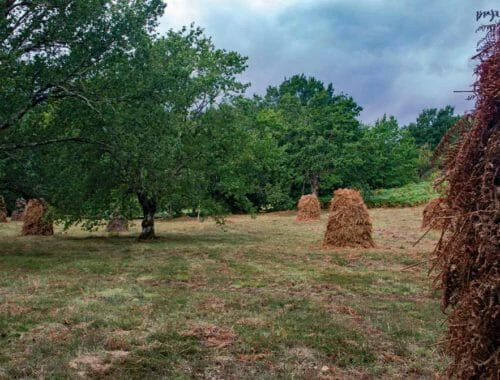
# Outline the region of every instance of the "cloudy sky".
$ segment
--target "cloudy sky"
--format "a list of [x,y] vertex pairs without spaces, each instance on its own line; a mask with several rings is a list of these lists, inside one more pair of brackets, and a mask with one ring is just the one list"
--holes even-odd
[[171,28],[177,29],[192,22],[204,28],[217,47],[236,51],[248,57],[248,68],[241,79],[252,84],[249,93],[264,94],[267,86],[280,84],[284,78],[301,73],[318,78],[326,84],[332,82],[336,91],[351,95],[362,108],[361,121],[371,123],[385,113],[396,116],[401,125],[413,121],[422,109],[453,105],[458,114],[473,108],[473,103],[465,99],[467,94],[452,92],[456,90],[468,90],[474,79],[473,70],[475,63],[470,60],[480,36],[474,32],[480,23],[476,21],[476,10],[499,9],[492,0],[242,0],[169,0],[160,28],[163,32]]

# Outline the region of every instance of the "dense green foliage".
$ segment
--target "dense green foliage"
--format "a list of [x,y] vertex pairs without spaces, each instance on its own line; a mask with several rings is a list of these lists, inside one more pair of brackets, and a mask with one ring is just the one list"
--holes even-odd
[[332,188],[340,186],[348,180],[343,169],[342,160],[345,155],[348,144],[361,138],[361,126],[357,118],[361,109],[352,98],[344,95],[335,95],[332,84],[325,86],[322,82],[314,78],[307,78],[303,75],[296,75],[286,80],[277,87],[269,87],[265,100],[269,107],[279,113],[282,119],[281,128],[276,130],[276,139],[283,148],[287,158],[287,167],[291,170],[292,193],[295,198],[304,193],[312,193],[319,194],[320,190],[326,190],[330,192]]
[[[247,85],[239,83],[238,76],[246,67],[246,58],[234,52],[217,49],[202,30],[193,26],[159,36],[154,34],[157,18],[164,8],[160,1],[132,2],[92,1],[88,2],[62,1],[55,6],[13,0],[2,4],[5,17],[1,22],[0,71],[4,79],[0,85],[0,191],[11,204],[18,195],[27,198],[44,197],[53,207],[53,215],[69,224],[84,221],[90,227],[116,210],[131,218],[142,211],[144,233],[154,236],[154,214],[171,215],[187,210],[206,215],[292,208],[301,194],[312,192],[327,200],[338,187],[355,187],[367,193],[371,189],[403,186],[414,181],[427,169],[429,152],[454,119],[453,108],[423,111],[416,123],[400,129],[395,118],[384,116],[373,125],[363,125],[358,119],[361,108],[349,95],[335,93],[332,85],[304,75],[295,75],[268,89],[264,97],[242,97]],[[46,24],[46,34],[41,35],[40,26]]]
[[165,7],[161,0],[134,1],[88,0],[84,1],[64,0],[44,2],[38,1],[5,0],[0,3],[0,76],[0,131],[17,125],[30,116],[29,112],[42,105],[68,96],[90,104],[89,94],[82,81],[94,74],[118,57],[130,54],[157,25],[157,19]]
[[[163,209],[177,210],[192,204],[213,209],[206,196],[214,185],[214,177],[225,175],[218,164],[223,160],[234,161],[230,158],[235,154],[237,133],[232,133],[231,113],[223,104],[217,109],[212,108],[217,98],[241,91],[245,88],[234,77],[244,69],[245,59],[237,54],[216,49],[208,38],[204,37],[200,29],[192,28],[168,33],[166,37],[152,40],[139,46],[131,57],[124,57],[85,81],[85,87],[102,96],[102,101],[94,102],[95,113],[82,113],[81,106],[72,99],[64,99],[49,111],[51,120],[44,132],[37,131],[37,139],[43,138],[40,134],[54,134],[61,124],[91,144],[62,145],[52,146],[50,160],[40,155],[35,159],[47,170],[39,180],[51,189],[46,196],[69,222],[83,219],[99,219],[114,208],[127,209],[126,204],[131,196],[137,197],[145,216],[152,223],[156,211]],[[219,181],[217,187],[224,187],[225,181]],[[85,158],[75,161],[75,156]]]
[[454,114],[454,108],[448,105],[444,108],[438,109],[434,108],[430,109],[424,109],[417,118],[415,123],[411,123],[405,127],[413,138],[415,139],[415,143],[420,147],[428,147],[431,151],[435,149],[448,129],[452,126],[459,120],[460,116]]
[[420,178],[426,175],[432,170],[431,159],[433,152],[443,137],[450,128],[457,123],[461,116],[454,115],[454,108],[449,105],[440,109],[435,108],[429,109],[424,109],[418,116],[415,122],[404,127],[405,130],[414,138],[415,142],[420,149],[420,153],[418,163],[418,171]]
[[411,136],[399,127],[396,119],[392,116],[388,118],[384,115],[381,119],[376,121],[375,126],[365,126],[361,138],[349,146],[349,153],[343,161],[344,171],[351,176],[353,183],[365,188],[389,188],[401,186],[413,181],[417,180],[417,167],[419,152]]
[[412,183],[401,187],[385,189],[377,189],[366,194],[365,201],[368,207],[403,207],[414,206],[426,203],[430,200],[438,196],[438,194],[430,182],[424,182]]

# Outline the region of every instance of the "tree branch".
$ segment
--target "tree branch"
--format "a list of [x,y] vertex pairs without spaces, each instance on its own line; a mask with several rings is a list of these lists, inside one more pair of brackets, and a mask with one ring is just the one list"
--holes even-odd
[[86,138],[80,137],[65,137],[67,138],[51,139],[47,140],[38,142],[25,143],[17,144],[8,144],[0,145],[0,151],[8,151],[26,148],[36,148],[49,145],[67,142],[72,142],[88,144],[94,145],[98,145],[106,151],[111,152],[111,147],[103,142],[95,141]]
[[61,85],[59,85],[55,87],[59,89],[60,89],[69,97],[73,97],[81,99],[86,105],[98,114],[102,116],[101,112],[96,108],[92,105],[91,101],[83,95],[79,93],[70,91],[70,90]]

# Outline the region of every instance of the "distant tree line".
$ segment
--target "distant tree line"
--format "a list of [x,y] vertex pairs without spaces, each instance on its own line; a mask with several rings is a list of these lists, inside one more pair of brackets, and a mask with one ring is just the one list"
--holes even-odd
[[216,216],[230,213],[292,208],[301,194],[314,193],[322,197],[330,197],[333,190],[340,187],[355,187],[362,190],[400,186],[416,180],[430,170],[428,158],[444,133],[457,120],[452,107],[424,110],[414,123],[401,128],[394,117],[384,115],[373,125],[364,125],[357,119],[362,108],[348,95],[336,93],[332,85],[304,75],[294,75],[275,87],[270,86],[264,96],[244,97],[246,86],[237,77],[246,69],[246,58],[235,52],[217,49],[201,29],[192,26],[160,36],[154,31],[164,7],[161,1],[86,1],[30,2],[11,0],[0,4],[0,75],[0,191],[12,206],[16,197],[46,199],[52,206],[53,217],[68,224],[81,223],[89,227],[118,210],[128,218],[143,213],[142,239],[154,237],[154,219],[156,214],[175,215],[185,210]]

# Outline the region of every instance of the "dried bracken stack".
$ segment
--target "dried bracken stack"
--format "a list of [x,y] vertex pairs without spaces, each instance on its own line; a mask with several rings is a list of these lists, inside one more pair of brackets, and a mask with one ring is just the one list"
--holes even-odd
[[45,218],[48,208],[47,204],[44,200],[36,199],[31,199],[28,203],[25,210],[24,221],[22,231],[22,235],[53,235],[53,223]]
[[373,247],[374,245],[371,235],[372,227],[369,215],[368,210],[359,192],[351,189],[339,189],[334,192],[334,196],[331,202],[327,228],[324,238],[324,245],[332,247]]
[[26,200],[23,198],[19,198],[16,200],[16,204],[15,209],[12,213],[11,217],[11,221],[22,221],[24,216],[24,212],[26,207]]
[[464,129],[455,147],[444,160],[444,180],[447,185],[446,202],[454,222],[448,224],[436,249],[436,262],[439,273],[436,284],[443,290],[442,310],[449,309],[447,337],[443,340],[445,350],[452,358],[447,377],[464,379],[481,378],[500,379],[500,308],[499,304],[500,290],[499,260],[500,256],[500,200],[499,196],[500,178],[500,27],[495,29],[490,30],[476,58],[480,60],[476,70],[478,79],[474,85],[476,104],[471,127]]
[[310,194],[308,195],[304,195],[299,199],[298,206],[297,221],[305,221],[316,220],[320,219],[320,202],[315,194]]
[[111,216],[106,228],[106,231],[111,233],[122,232],[127,232],[128,230],[128,221],[125,217],[120,214],[115,212]]
[[445,228],[446,224],[450,222],[449,214],[445,199],[446,198],[440,197],[431,200],[428,202],[423,211],[422,224],[422,228],[429,228],[441,230]]
[[4,198],[1,195],[0,198],[0,222],[4,223],[7,222],[7,210]]

